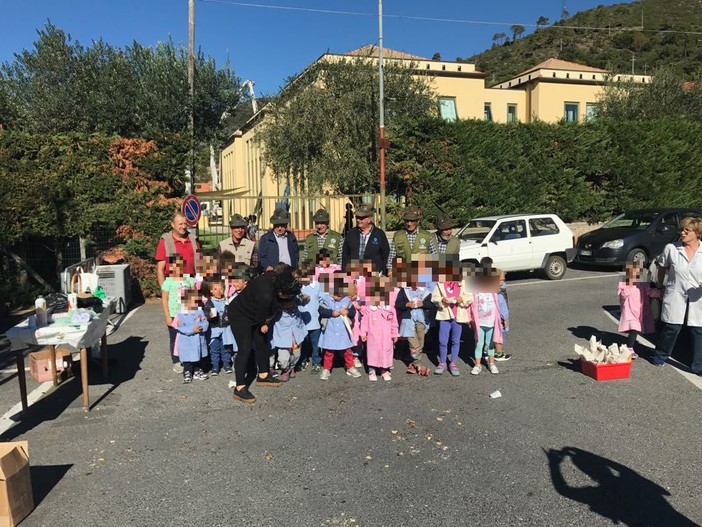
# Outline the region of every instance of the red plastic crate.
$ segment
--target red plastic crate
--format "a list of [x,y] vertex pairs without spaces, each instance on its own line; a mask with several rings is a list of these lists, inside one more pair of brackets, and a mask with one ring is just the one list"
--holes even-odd
[[620,379],[625,379],[630,377],[630,374],[632,362],[609,364],[596,364],[580,359],[582,373],[598,381]]

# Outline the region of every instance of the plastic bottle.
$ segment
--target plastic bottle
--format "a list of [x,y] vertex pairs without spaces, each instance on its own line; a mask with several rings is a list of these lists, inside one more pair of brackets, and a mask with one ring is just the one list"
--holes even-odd
[[48,322],[47,311],[46,312],[47,306],[46,301],[43,296],[40,295],[35,301],[35,312],[37,327],[42,327],[46,326]]

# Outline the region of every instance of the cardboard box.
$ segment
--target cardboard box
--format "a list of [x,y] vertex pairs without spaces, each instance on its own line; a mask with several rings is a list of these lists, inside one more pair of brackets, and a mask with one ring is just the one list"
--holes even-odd
[[598,381],[629,378],[632,362],[608,364],[596,364],[580,359],[582,373]]
[[30,473],[27,441],[19,441],[15,442],[0,442],[0,527],[14,527],[30,514],[34,507]]
[[[37,382],[45,382],[52,381],[52,377],[49,363],[50,357],[50,352],[47,347],[37,352],[33,352],[29,354],[30,364],[30,373]],[[66,369],[70,369],[72,362],[72,354],[66,349],[56,348],[56,369],[59,374]],[[68,368],[65,369],[64,362],[68,363]]]

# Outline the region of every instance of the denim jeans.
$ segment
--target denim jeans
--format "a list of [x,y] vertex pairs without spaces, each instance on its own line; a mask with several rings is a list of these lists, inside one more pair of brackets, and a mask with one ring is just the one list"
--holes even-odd
[[227,368],[231,367],[232,363],[232,358],[230,352],[229,347],[223,345],[223,340],[222,336],[210,338],[209,345],[209,349],[212,371],[219,372],[222,367]]
[[[670,356],[674,348],[679,333],[682,328],[681,324],[662,323],[658,341],[654,354],[654,364],[663,364]],[[698,374],[702,374],[702,327],[689,327],[691,338],[691,342],[693,350],[691,368],[694,373]]]
[[318,344],[321,333],[321,329],[313,329],[308,331],[308,335],[304,340],[302,345],[303,347],[303,360],[310,358],[314,365],[321,365],[322,361],[322,358]]

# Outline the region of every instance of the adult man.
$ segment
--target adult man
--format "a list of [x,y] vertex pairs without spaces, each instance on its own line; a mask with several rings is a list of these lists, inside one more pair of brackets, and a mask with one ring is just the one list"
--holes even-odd
[[337,232],[329,229],[330,213],[320,208],[313,216],[313,220],[315,224],[315,231],[306,237],[301,258],[303,262],[317,263],[317,256],[320,250],[324,248],[329,252],[332,264],[339,264],[341,260],[343,240],[342,236]]
[[[174,212],[171,223],[172,230],[162,235],[157,246],[155,257],[157,261],[157,278],[160,287],[170,273],[169,260],[177,256],[181,256],[185,262],[181,273],[195,277],[195,261],[200,250],[194,234],[188,232],[186,218],[181,212]],[[165,321],[169,332],[169,345],[170,353],[173,364],[173,372],[182,373],[183,369],[178,357],[173,355],[176,335],[176,331],[169,325],[168,316]]]
[[232,236],[220,242],[218,246],[218,254],[220,255],[225,252],[231,252],[235,257],[235,261],[245,263],[255,270],[259,265],[259,257],[258,250],[255,243],[246,237],[248,222],[239,214],[234,214],[230,219],[229,225],[231,230]]
[[397,255],[407,262],[411,261],[414,254],[437,254],[437,250],[434,238],[429,232],[419,228],[419,221],[422,214],[418,206],[406,206],[403,216],[405,227],[406,228],[395,233],[390,248],[390,252],[387,264],[388,269],[392,267],[392,262]]
[[372,260],[373,272],[382,273],[387,273],[387,265],[390,248],[385,232],[374,225],[372,219],[375,210],[370,204],[360,204],[355,211],[357,226],[349,231],[343,242],[342,257],[342,267],[345,271],[352,260]]
[[442,212],[437,215],[437,218],[435,224],[437,230],[435,232],[437,249],[439,254],[452,255],[459,255],[460,243],[457,237],[453,236],[453,230],[456,226],[456,223],[446,214]]
[[193,277],[195,276],[195,263],[197,254],[200,250],[200,246],[196,240],[194,233],[189,233],[185,216],[179,211],[174,213],[171,223],[172,230],[162,235],[156,249],[155,259],[157,260],[157,278],[160,287],[169,273],[168,260],[179,254],[184,260],[183,274],[187,274]]
[[260,237],[258,249],[260,266],[264,271],[272,269],[277,263],[282,262],[296,268],[298,264],[299,249],[297,240],[293,233],[288,231],[289,215],[286,211],[282,210],[276,209],[271,218],[272,229]]

